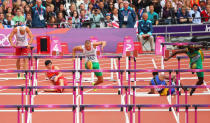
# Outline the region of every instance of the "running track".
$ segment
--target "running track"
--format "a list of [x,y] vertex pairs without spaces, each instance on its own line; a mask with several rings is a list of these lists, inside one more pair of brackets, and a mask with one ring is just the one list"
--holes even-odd
[[[120,113],[119,109],[111,110],[107,112],[103,111],[105,109],[93,109],[95,110],[85,112],[85,123],[127,123],[128,117],[124,111]],[[56,111],[52,112],[48,111],[44,110],[46,111],[36,112],[36,109],[33,114],[32,121],[34,123],[72,123],[72,116],[73,116],[71,111],[60,112]],[[84,104],[121,104],[121,96],[117,95],[91,95],[92,92],[93,94],[101,93],[117,93],[118,90],[108,89],[99,89],[95,92],[90,89],[86,89],[85,92],[91,94],[84,96]],[[160,123],[176,123],[175,117],[172,111],[151,111],[151,109],[144,109],[147,110],[141,113],[142,116],[141,123],[151,123],[155,122]],[[34,104],[73,104],[73,99],[72,95],[37,95],[34,99]],[[159,69],[161,68],[161,61],[160,56],[152,55],[140,55],[137,59],[137,69],[154,69],[152,59],[153,57]],[[166,97],[136,97],[136,104],[170,104]],[[0,95],[0,105],[17,104],[21,104],[21,97],[18,95]],[[17,123],[17,112],[0,112],[0,117],[1,123]],[[210,104],[210,95],[203,95],[201,96],[194,96],[188,97],[188,104]],[[73,69],[72,59],[53,59],[53,64],[58,66],[62,69]],[[210,111],[198,111],[198,123],[210,123]],[[2,58],[0,61],[1,62],[0,67],[2,69],[15,69],[15,60],[13,59],[7,60]],[[25,81],[23,80],[0,80],[0,85],[24,85]],[[44,73],[38,73],[38,85],[52,85],[49,81],[45,79]],[[165,63],[165,69],[177,69],[177,59],[172,59]],[[110,59],[100,59],[101,69],[110,69]],[[185,85],[194,85],[197,80],[191,79],[180,81]],[[20,90],[0,90],[0,94],[7,93],[20,93]],[[150,73],[138,73],[136,78],[152,77]],[[15,77],[18,75],[11,73],[6,74],[0,73],[0,78],[11,77]],[[195,77],[197,76],[190,73],[181,73],[181,78],[189,77],[188,78]],[[189,123],[194,123],[194,112],[190,110],[189,115]],[[204,69],[210,69],[210,59],[205,59],[204,64]],[[181,68],[185,68],[188,69],[188,60],[181,60]],[[110,81],[106,80],[102,85],[118,85],[118,83],[114,81]],[[185,116],[184,112],[180,112],[180,123],[185,123]],[[210,85],[210,73],[205,73],[205,80],[208,85]],[[149,81],[138,81],[136,85],[149,85]],[[68,81],[72,81],[72,73],[64,73],[64,76],[69,77]],[[39,69],[44,69],[44,60],[42,59],[39,63]],[[137,89],[137,92],[141,93],[145,93],[149,91],[148,89]],[[121,68],[125,70],[125,59],[121,59]],[[196,93],[201,92],[208,91],[205,89],[197,89]],[[184,105],[184,98],[182,95],[180,98],[180,103]],[[175,95],[172,99],[172,104],[176,104],[176,98]],[[128,85],[124,73],[123,84]],[[106,77],[110,76],[110,73],[104,73],[105,78]],[[86,73],[84,77],[90,77],[90,73]],[[71,90],[66,90],[65,93],[71,93]],[[205,55],[210,55],[210,52],[205,52]],[[92,85],[89,83],[83,83],[83,85]],[[81,114],[77,118],[81,121]],[[43,90],[39,90],[39,93],[44,93]],[[137,123],[137,111],[136,113],[136,123]],[[116,74],[114,74],[114,78],[116,79]],[[78,101],[82,98],[78,97]],[[133,69],[133,62],[132,67]]]

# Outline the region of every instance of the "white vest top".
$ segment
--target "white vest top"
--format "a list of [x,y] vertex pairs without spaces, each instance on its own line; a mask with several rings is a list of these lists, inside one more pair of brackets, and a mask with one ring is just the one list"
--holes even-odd
[[94,62],[98,62],[97,55],[97,51],[96,53],[97,49],[95,47],[94,49],[92,42],[91,44],[91,50],[90,51],[86,50],[84,45],[82,45],[84,56],[85,54],[86,61],[84,62],[90,61]]
[[[28,44],[27,35],[26,31],[25,34],[21,35],[20,30],[20,26],[17,27],[16,40],[16,45],[19,46],[27,46]],[[26,26],[23,26],[24,30],[26,29]]]

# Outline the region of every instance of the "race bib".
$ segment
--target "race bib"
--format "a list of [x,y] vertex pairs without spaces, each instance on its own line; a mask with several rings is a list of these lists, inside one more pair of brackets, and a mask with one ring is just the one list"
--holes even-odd
[[17,37],[17,41],[24,42],[25,41],[25,37]]
[[124,21],[128,22],[126,21],[128,21],[128,16],[124,16]]
[[88,61],[91,60],[89,61],[94,61],[95,59],[95,57],[93,56],[87,56]]
[[42,14],[40,15],[39,16],[40,20],[44,20],[44,18]]

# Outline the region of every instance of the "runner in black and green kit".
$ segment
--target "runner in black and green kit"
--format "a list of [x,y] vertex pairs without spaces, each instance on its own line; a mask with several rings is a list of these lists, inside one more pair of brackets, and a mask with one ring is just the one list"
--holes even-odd
[[[103,49],[106,44],[106,42],[105,41],[101,41],[92,43],[90,40],[86,40],[85,43],[85,45],[79,46],[74,47],[73,50],[73,57],[75,57],[76,50],[77,51],[83,52],[83,55],[84,53],[86,59],[85,64],[85,68],[88,69],[100,69],[100,65],[98,60],[97,57],[97,52],[96,47],[101,45],[101,50],[103,50]],[[97,84],[103,83],[103,76],[102,72],[95,72],[95,74],[98,79],[94,84],[95,85],[99,85]]]
[[[202,46],[195,46],[189,45],[191,46],[187,46],[187,48],[183,49],[181,49],[175,52],[170,56],[169,57],[164,59],[166,61],[167,61],[174,56],[181,53],[186,53],[190,59],[190,61],[189,65],[191,69],[203,69],[203,64],[202,64],[204,57],[203,53],[201,49],[202,48],[204,47]],[[204,76],[204,72],[198,72],[196,73],[198,77],[198,83],[197,81],[196,85],[200,85],[203,84]],[[193,88],[190,93],[191,96],[194,93],[195,89],[196,88]]]

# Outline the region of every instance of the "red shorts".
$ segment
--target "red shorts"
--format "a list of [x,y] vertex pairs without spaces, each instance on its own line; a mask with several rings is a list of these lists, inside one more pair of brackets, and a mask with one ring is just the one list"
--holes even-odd
[[30,50],[27,48],[16,48],[16,53],[14,54],[20,56],[23,55],[28,55],[28,54]]
[[[60,85],[60,82],[59,82],[62,78],[64,82],[64,86],[67,86],[68,84],[66,78],[65,79],[62,75],[61,77],[59,77],[57,81],[56,80],[55,85]],[[56,91],[61,93],[65,90],[63,89],[57,89],[58,90]]]

